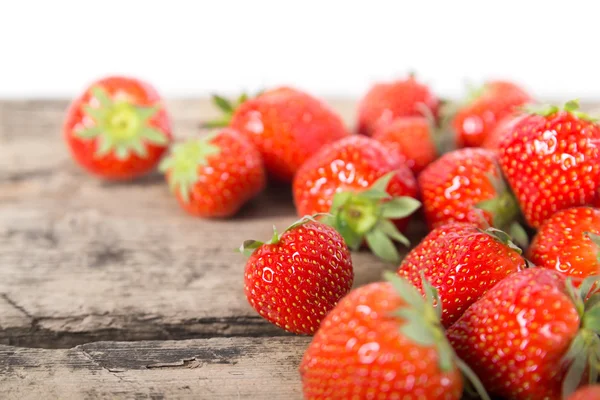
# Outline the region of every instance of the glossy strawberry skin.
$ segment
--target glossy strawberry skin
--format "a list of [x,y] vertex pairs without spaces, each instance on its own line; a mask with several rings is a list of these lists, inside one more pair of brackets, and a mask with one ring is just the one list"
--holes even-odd
[[309,157],[326,144],[347,136],[348,132],[342,120],[325,104],[319,100],[307,94],[295,89],[287,87],[273,89],[243,103],[236,109],[231,119],[230,126],[238,130],[249,138],[259,150],[264,160],[265,165],[270,176],[279,181],[290,182],[298,169]]
[[412,77],[408,79],[377,83],[369,90],[359,103],[358,110],[358,132],[365,135],[371,136],[380,127],[388,124],[398,117],[415,116],[423,116],[423,112],[421,108],[423,105],[429,109],[433,115],[437,115],[439,104],[439,100],[426,85],[420,83]]
[[246,264],[245,273],[245,294],[251,306],[263,317],[286,331],[299,334],[314,334],[323,318],[351,288],[353,281],[353,269],[349,250],[338,232],[326,225],[318,222],[308,222],[282,234],[278,244],[264,244],[252,253]]
[[519,203],[527,223],[534,228],[539,228],[542,223],[553,214],[561,209],[590,204],[595,201],[600,184],[600,149],[598,145],[600,138],[600,129],[596,124],[579,118],[569,112],[560,111],[547,117],[531,114],[524,118],[513,128],[512,133],[504,137],[499,146],[500,162],[503,171]]
[[590,385],[581,388],[570,396],[567,400],[596,400],[600,399],[600,385]]
[[489,393],[510,400],[540,399],[557,400],[561,399],[561,386],[565,371],[561,368],[562,360],[579,329],[580,319],[576,309],[566,292],[564,276],[558,272],[541,268],[531,268],[524,271],[511,275],[499,283],[468,309],[464,314],[446,333],[458,355],[476,371]]
[[444,155],[434,162],[419,175],[418,180],[425,216],[430,229],[443,225],[449,222],[470,222],[479,226],[482,222],[482,216],[486,219],[488,224],[492,224],[492,215],[487,211],[481,211],[475,206],[482,201],[492,199],[498,195],[489,177],[501,178],[496,155],[488,150],[476,148],[467,148],[453,151]]
[[[417,196],[417,187],[416,180],[410,169],[399,160],[380,143],[373,139],[357,135],[353,135],[325,146],[302,166],[296,175],[293,184],[294,200],[298,216],[329,212],[333,198],[336,193],[347,191],[363,191],[370,187],[377,179],[390,172],[396,170],[396,174],[389,183],[386,191],[392,196]],[[399,228],[405,227],[409,219],[399,221]]]
[[159,111],[151,119],[151,125],[164,133],[168,140],[172,141],[171,124],[165,108],[161,105],[162,99],[156,90],[148,83],[135,78],[120,76],[110,76],[92,83],[84,92],[69,105],[63,127],[63,136],[74,160],[87,171],[99,177],[111,180],[130,180],[146,174],[155,168],[167,149],[168,145],[161,146],[150,144],[146,144],[147,157],[142,157],[136,154],[131,154],[126,160],[120,160],[113,152],[99,158],[95,154],[99,144],[97,140],[84,140],[78,137],[74,131],[84,125],[85,121],[89,118],[84,111],[84,106],[89,105],[93,98],[91,91],[91,87],[102,87],[111,97],[116,95],[127,98],[132,104],[140,106],[147,106],[160,105]]
[[585,233],[589,232],[600,235],[600,210],[590,207],[577,207],[559,211],[549,218],[539,229],[528,250],[528,259],[538,266],[559,271],[580,281],[589,276],[600,274],[600,263],[597,258],[598,248]]
[[404,322],[401,318],[392,316],[392,312],[405,304],[388,283],[373,283],[352,291],[328,314],[303,357],[300,367],[305,398],[310,400],[329,399],[379,399],[399,399],[458,400],[462,393],[462,380],[457,368],[445,373],[438,368],[438,355],[434,347],[415,344],[403,335],[399,328]]
[[176,192],[177,199],[182,208],[192,215],[200,217],[223,218],[230,217],[236,214],[246,202],[258,195],[266,187],[266,175],[260,154],[248,139],[233,129],[225,128],[209,141],[220,148],[220,153],[209,157],[206,165],[198,166],[198,179],[190,192],[190,201],[186,202],[180,192]]
[[481,230],[476,225],[465,223],[450,223],[433,230],[405,257],[398,269],[397,274],[407,279],[417,288],[422,291],[422,282],[421,273],[440,294],[443,306],[442,323],[447,327],[456,321],[470,305],[476,301],[496,284],[508,276],[525,269],[525,261],[517,252]]
[[456,138],[458,147],[480,147],[493,130],[499,121],[512,113],[519,107],[524,105],[532,100],[530,96],[521,88],[513,83],[505,81],[491,81],[486,84],[482,92],[478,97],[468,104],[460,109],[453,118],[452,125],[456,134]]
[[418,175],[423,169],[437,158],[437,152],[428,120],[423,117],[400,117],[376,130],[373,138],[382,143],[412,170],[415,175]]

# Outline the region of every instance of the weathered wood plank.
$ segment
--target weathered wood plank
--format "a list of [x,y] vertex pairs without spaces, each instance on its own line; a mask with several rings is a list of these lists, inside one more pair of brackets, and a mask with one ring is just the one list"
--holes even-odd
[[272,338],[217,338],[200,340],[122,343],[116,342],[100,342],[83,345],[70,349],[50,350],[0,346],[0,398],[8,400],[59,398],[64,400],[75,399],[184,399],[301,399],[301,389],[298,366],[309,339],[305,337],[276,337]]

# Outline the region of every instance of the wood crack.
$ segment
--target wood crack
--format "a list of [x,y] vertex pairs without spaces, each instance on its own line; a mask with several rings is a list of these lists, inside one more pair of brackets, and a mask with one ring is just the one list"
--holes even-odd
[[124,372],[124,370],[118,369],[111,369],[104,366],[83,348],[78,346],[76,349],[83,354],[84,358],[85,357],[95,365],[100,368],[110,373],[121,381],[123,381],[123,377],[118,374],[120,372]]
[[36,319],[34,316],[29,313],[26,309],[19,305],[8,296],[8,294],[4,293],[0,293],[0,298],[4,299],[7,303],[20,312],[32,320],[32,322]]

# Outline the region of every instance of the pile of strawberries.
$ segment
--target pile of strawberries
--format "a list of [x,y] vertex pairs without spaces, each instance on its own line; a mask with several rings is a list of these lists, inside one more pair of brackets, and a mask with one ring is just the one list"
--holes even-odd
[[[600,341],[600,221],[600,205],[600,126],[572,100],[561,107],[539,105],[527,92],[512,82],[489,81],[462,102],[441,101],[428,87],[413,77],[374,85],[359,103],[357,133],[352,135],[337,114],[321,100],[291,87],[272,88],[251,98],[244,95],[232,102],[216,95],[213,99],[224,115],[216,121],[206,121],[206,127],[219,128],[209,135],[173,145],[169,118],[159,95],[149,84],[130,78],[112,77],[96,82],[70,105],[63,132],[74,159],[87,170],[106,179],[130,180],[152,171],[158,164],[180,205],[190,214],[202,217],[230,217],[265,188],[267,179],[292,184],[295,207],[301,219],[265,243],[248,239],[239,249],[248,255],[245,271],[245,293],[250,304],[261,316],[291,333],[314,335],[299,367],[306,399],[459,399],[470,395],[508,399],[599,399]],[[378,281],[352,290],[354,275],[351,253],[366,248],[398,268]],[[411,246],[404,233],[411,218],[422,218],[431,231],[402,260],[398,246]]]

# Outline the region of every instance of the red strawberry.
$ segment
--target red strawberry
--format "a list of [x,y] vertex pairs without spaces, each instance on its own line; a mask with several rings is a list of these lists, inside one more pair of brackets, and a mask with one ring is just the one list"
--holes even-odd
[[492,151],[476,148],[468,148],[456,150],[446,154],[431,164],[419,175],[418,179],[424,211],[429,227],[434,228],[453,221],[466,222],[480,224],[483,216],[488,223],[502,229],[506,228],[519,214],[519,209],[516,200],[506,185],[497,161],[496,155]]
[[512,129],[524,118],[525,118],[527,114],[519,113],[514,113],[505,117],[501,120],[496,125],[491,131],[482,144],[482,148],[497,152],[501,141],[506,134],[512,133]]
[[390,123],[382,126],[374,132],[373,138],[381,142],[401,160],[417,175],[429,164],[437,158],[437,149],[433,135],[434,133],[430,123],[425,117],[401,117],[396,119]]
[[586,305],[583,299],[598,278],[587,279],[578,292],[559,272],[542,268],[531,268],[509,276],[499,283],[469,308],[457,322],[447,331],[447,335],[459,356],[467,362],[479,375],[489,393],[510,400],[540,399],[555,400],[568,397],[581,383],[583,377],[587,375],[592,382],[598,378],[597,371],[600,353],[598,292],[594,293]]
[[281,328],[293,333],[302,334],[313,334],[319,326],[322,319],[351,288],[353,281],[353,268],[349,251],[340,234],[332,228],[309,217],[306,217],[292,225],[280,236],[275,230],[273,238],[266,243],[249,240],[242,245],[241,251],[252,251],[245,268],[245,294],[251,306],[263,317]]
[[298,215],[305,215],[329,212],[333,216],[326,221],[341,233],[351,249],[358,249],[365,239],[376,254],[384,259],[398,262],[399,255],[390,238],[397,240],[408,246],[408,241],[397,229],[403,229],[408,221],[407,217],[419,207],[420,203],[415,199],[417,192],[416,181],[410,169],[401,163],[378,142],[365,136],[353,135],[324,147],[306,162],[297,173],[293,185],[294,199]]
[[301,91],[287,87],[283,87],[270,90],[250,99],[243,97],[238,101],[239,105],[233,106],[220,97],[217,102],[224,111],[230,115],[220,122],[226,123],[230,117],[230,126],[237,129],[249,138],[262,154],[268,173],[275,179],[286,182],[291,181],[298,168],[314,153],[326,144],[347,136],[348,132],[339,116],[335,113],[323,102]]
[[113,76],[95,82],[79,97],[70,104],[63,127],[64,137],[75,161],[86,170],[102,178],[113,180],[126,180],[142,176],[155,168],[171,141],[171,126],[161,98],[154,88],[147,83],[133,78]]
[[551,269],[555,269],[568,275],[579,281],[589,276],[600,274],[600,210],[589,207],[577,207],[559,211],[545,221],[536,234],[528,250],[528,257],[534,264]]
[[184,143],[175,145],[172,150],[171,155],[163,160],[160,166],[161,170],[166,173],[167,179],[181,206],[190,214],[202,217],[228,217],[233,215],[249,200],[262,191],[265,186],[266,179],[261,157],[259,153],[247,139],[234,130],[226,128],[214,135],[200,139],[192,139]]
[[[304,397],[308,400],[333,399],[400,399],[459,400],[463,391],[463,384],[460,371],[465,364],[456,359],[439,323],[439,316],[431,305],[435,293],[426,302],[409,283],[396,277],[390,282],[373,283],[354,290],[340,302],[326,317],[305,353],[300,366]],[[477,383],[479,382],[472,372],[465,367],[465,371]],[[480,388],[482,397],[488,399],[486,392]]]
[[571,395],[567,400],[600,400],[600,385],[596,384],[594,385],[589,385],[581,388]]
[[423,109],[428,109],[433,115],[437,115],[439,100],[431,91],[428,87],[420,83],[411,75],[408,79],[377,83],[370,89],[359,103],[358,112],[358,132],[365,135],[371,135],[381,126],[389,124],[395,119],[399,117],[412,116],[423,116]]
[[459,106],[452,120],[452,126],[455,132],[458,147],[480,147],[497,123],[520,107],[531,101],[530,95],[514,83],[503,81],[490,81],[479,89],[475,90],[465,104]]
[[577,102],[568,102],[562,111],[556,107],[547,107],[528,115],[513,128],[512,133],[504,137],[499,146],[500,163],[504,173],[519,202],[525,218],[531,227],[538,228],[548,218],[558,210],[593,203],[600,188],[600,128],[584,114],[579,111]]
[[460,317],[467,308],[495,285],[509,275],[522,270],[526,267],[526,262],[521,256],[521,250],[513,244],[505,233],[493,228],[483,231],[473,224],[459,223],[450,223],[433,230],[405,257],[398,269],[397,273],[411,282],[416,287],[422,291],[422,275],[439,291],[443,306],[442,322],[444,326],[449,326]]

